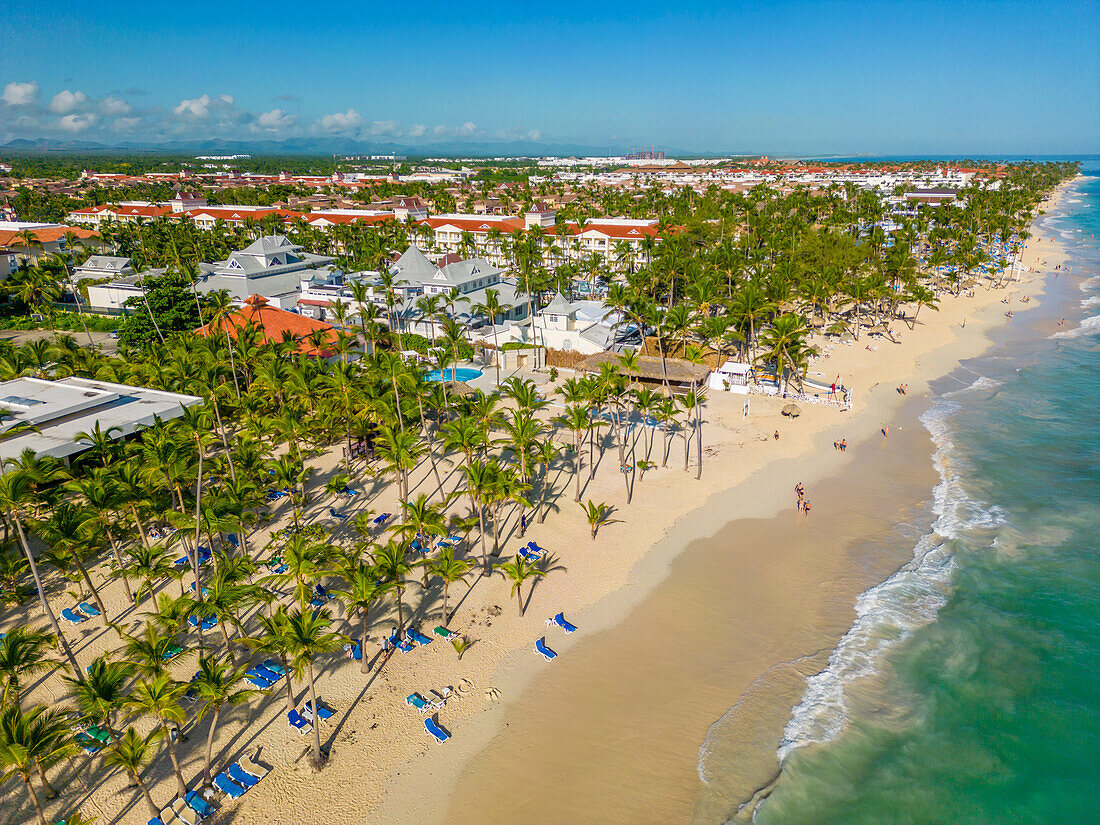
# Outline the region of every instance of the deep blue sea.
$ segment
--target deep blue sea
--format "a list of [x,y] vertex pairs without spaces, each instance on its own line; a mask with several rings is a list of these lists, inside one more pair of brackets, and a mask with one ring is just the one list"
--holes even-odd
[[1068,246],[1070,272],[1051,279],[1043,306],[1016,314],[1009,337],[937,384],[933,404],[921,418],[933,441],[940,482],[934,493],[934,525],[913,547],[913,560],[889,580],[859,597],[857,621],[831,657],[827,670],[810,679],[802,703],[793,711],[780,752],[784,769],[773,793],[755,812],[760,825],[943,823],[1100,823],[1100,161],[1087,159],[1082,178],[1057,212],[1041,217],[1033,234],[1058,233]]

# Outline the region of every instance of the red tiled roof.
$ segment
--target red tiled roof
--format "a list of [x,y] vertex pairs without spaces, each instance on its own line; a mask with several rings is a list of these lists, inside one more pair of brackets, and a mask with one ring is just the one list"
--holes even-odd
[[[30,230],[40,243],[46,243],[54,242],[64,237],[70,231],[81,240],[99,237],[99,233],[88,229],[65,226],[31,229]],[[0,246],[22,246],[21,232],[14,230],[0,230]]]
[[[282,343],[285,331],[298,343],[297,352],[312,357],[328,357],[336,352],[337,330],[329,324],[294,313],[269,306],[266,298],[259,295],[252,295],[241,308],[223,318],[218,325],[219,330],[226,331],[235,339],[239,331],[251,322],[268,343]],[[329,345],[317,349],[308,337],[315,331],[325,332],[324,341]],[[196,335],[208,336],[210,324],[195,330]]]

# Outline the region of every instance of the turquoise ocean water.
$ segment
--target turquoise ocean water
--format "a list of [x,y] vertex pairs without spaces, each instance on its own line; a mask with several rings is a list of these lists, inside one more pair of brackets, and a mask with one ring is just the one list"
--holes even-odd
[[940,482],[933,495],[930,532],[912,539],[913,560],[888,581],[862,594],[857,604],[858,619],[831,658],[827,670],[812,678],[784,733],[782,778],[754,815],[760,825],[838,823],[1100,823],[1100,163],[1092,159],[1060,210],[1039,219],[1034,235],[1059,234],[1068,246],[1070,273],[1051,280],[1044,306],[1016,314],[1010,334],[987,353],[936,384],[933,404],[920,419],[933,439]]

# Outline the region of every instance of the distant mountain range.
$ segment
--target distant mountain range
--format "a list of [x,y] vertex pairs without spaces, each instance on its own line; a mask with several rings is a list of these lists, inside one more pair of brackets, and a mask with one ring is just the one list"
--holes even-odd
[[[0,147],[7,150],[28,152],[81,151],[95,153],[123,152],[190,155],[204,154],[303,155],[331,155],[396,154],[416,157],[435,156],[459,157],[528,156],[603,156],[623,154],[627,149],[617,146],[597,146],[568,143],[555,144],[526,141],[454,141],[422,144],[378,143],[338,137],[303,137],[280,140],[176,140],[151,143],[125,142],[111,145],[90,141],[43,138],[12,140]],[[668,156],[680,156],[692,154],[665,147]]]

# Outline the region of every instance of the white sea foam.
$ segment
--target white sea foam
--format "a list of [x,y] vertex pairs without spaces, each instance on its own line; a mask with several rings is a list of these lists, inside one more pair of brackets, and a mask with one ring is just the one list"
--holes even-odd
[[1087,308],[1095,306],[1100,305],[1100,296],[1090,296],[1092,297],[1087,297],[1082,300],[1081,303],[1082,308]]
[[1003,385],[1001,381],[983,376],[980,376],[967,386],[950,392],[944,393],[943,398],[951,398],[972,391],[983,390],[987,391],[995,389]]
[[777,754],[781,762],[794,750],[810,743],[829,741],[842,730],[847,720],[846,685],[875,671],[885,652],[894,644],[931,622],[948,599],[954,564],[953,542],[964,529],[996,527],[1004,523],[1003,510],[970,499],[952,462],[953,445],[949,421],[960,407],[954,400],[941,400],[920,418],[936,445],[933,461],[942,481],[934,489],[933,508],[936,518],[931,531],[916,542],[913,559],[886,581],[864,592],[856,601],[857,619],[832,654],[825,670],[809,679],[802,700],[793,711]]
[[1057,332],[1049,337],[1053,339],[1074,339],[1086,335],[1090,335],[1100,333],[1100,315],[1089,317],[1083,320],[1079,326],[1073,329]]
[[1079,287],[1081,291],[1087,292],[1100,288],[1100,276],[1093,276],[1082,282]]

